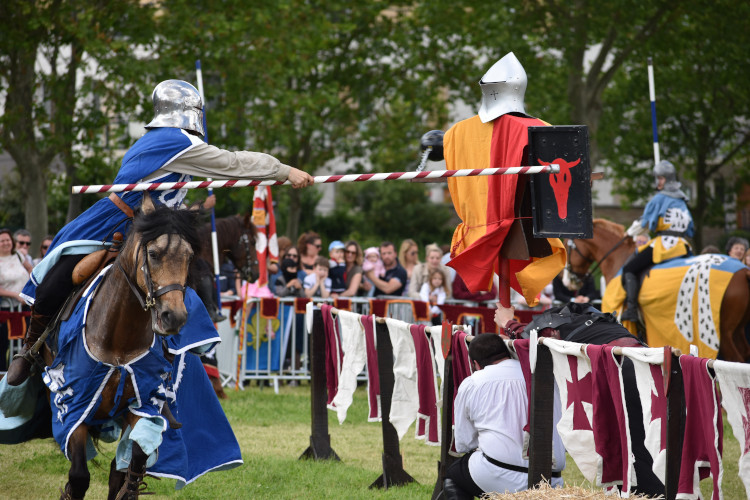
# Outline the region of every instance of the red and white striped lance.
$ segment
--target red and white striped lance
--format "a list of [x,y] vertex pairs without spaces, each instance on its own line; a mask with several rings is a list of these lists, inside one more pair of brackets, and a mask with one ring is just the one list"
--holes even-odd
[[[506,167],[498,168],[423,171],[419,172],[400,172],[355,174],[320,176],[314,176],[314,184],[330,183],[422,179],[430,179],[456,177],[525,174],[550,173],[558,173],[560,167],[556,164],[541,166]],[[99,185],[81,185],[72,187],[72,194],[138,191],[161,191],[179,189],[222,188],[256,186],[291,185],[291,181],[257,180],[247,180],[234,179],[230,180],[148,183],[119,184]]]

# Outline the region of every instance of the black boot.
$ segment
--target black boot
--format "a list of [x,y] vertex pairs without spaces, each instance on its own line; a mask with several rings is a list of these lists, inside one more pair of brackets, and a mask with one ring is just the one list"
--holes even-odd
[[639,313],[638,298],[640,287],[640,282],[637,275],[631,273],[623,273],[622,278],[623,287],[626,293],[625,305],[626,307],[620,318],[620,322],[627,321],[638,322],[640,317]]
[[53,317],[32,312],[22,348],[21,352],[14,357],[8,369],[6,376],[8,385],[13,386],[18,386],[28,379],[34,359],[30,351],[32,347],[40,337]]
[[471,500],[475,497],[472,495],[467,493],[463,490],[450,478],[446,478],[444,481],[443,495],[446,500]]

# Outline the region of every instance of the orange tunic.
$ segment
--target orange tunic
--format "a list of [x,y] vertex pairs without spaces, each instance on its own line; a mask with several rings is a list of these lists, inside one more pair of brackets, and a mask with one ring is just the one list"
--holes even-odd
[[[455,209],[462,221],[455,230],[452,242],[452,259],[448,265],[457,270],[471,292],[485,291],[491,288],[493,273],[498,272],[498,260],[501,248],[514,219],[514,206],[517,175],[479,176],[460,178],[449,178],[448,183]],[[504,115],[492,122],[482,123],[478,116],[461,121],[450,128],[444,138],[444,153],[448,169],[475,169],[518,166],[524,163],[523,150],[528,142],[528,127],[548,125],[538,119]],[[538,293],[565,267],[566,257],[565,249],[559,239],[548,239],[552,249],[551,254],[542,258],[532,258],[528,260],[510,260],[511,287],[523,295],[530,305],[536,304]]]

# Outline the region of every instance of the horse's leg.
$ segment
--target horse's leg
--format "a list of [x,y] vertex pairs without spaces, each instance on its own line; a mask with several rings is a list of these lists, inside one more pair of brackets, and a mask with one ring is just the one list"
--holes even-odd
[[[132,451],[130,463],[124,479],[124,483],[116,496],[116,500],[132,500],[138,497],[140,487],[146,474],[146,465],[148,456],[136,441],[132,439]],[[141,418],[131,413],[128,413],[125,418],[128,425],[133,429]]]
[[722,359],[729,361],[745,362],[750,359],[750,347],[745,336],[745,327],[750,321],[750,275],[749,271],[741,270],[732,277],[727,287],[722,301],[720,313],[720,348],[719,352]]
[[118,493],[122,487],[125,481],[126,477],[126,473],[122,471],[117,470],[116,465],[117,461],[114,457],[111,463],[109,476],[108,487],[109,487],[108,500],[115,500]]
[[72,500],[83,499],[90,483],[90,474],[87,467],[86,454],[86,442],[88,434],[88,427],[82,424],[72,432],[68,445],[68,453],[71,463],[68,482],[61,496],[61,500]]

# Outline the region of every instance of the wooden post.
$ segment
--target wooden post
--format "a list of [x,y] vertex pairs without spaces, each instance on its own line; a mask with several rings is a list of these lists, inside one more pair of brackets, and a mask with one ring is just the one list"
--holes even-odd
[[499,263],[499,272],[498,295],[498,299],[501,305],[505,308],[509,308],[511,306],[510,277],[510,268],[509,259],[498,255]]
[[326,374],[325,359],[326,339],[321,309],[315,309],[313,313],[313,326],[311,334],[311,344],[310,348],[311,358],[311,428],[310,445],[298,459],[341,460],[331,447],[328,427]]
[[551,482],[552,462],[553,451],[552,446],[553,422],[554,392],[553,363],[552,356],[547,346],[540,344],[537,349],[537,362],[532,376],[530,410],[529,470],[528,477],[528,488],[530,489],[539,484],[545,479]]
[[669,377],[666,396],[667,401],[666,463],[665,496],[666,500],[675,500],[677,492],[682,458],[682,443],[684,438],[686,413],[683,378],[678,356],[673,355],[669,372],[666,376]]
[[383,444],[383,451],[382,458],[383,472],[368,488],[382,488],[387,489],[392,486],[404,485],[415,481],[409,474],[404,471],[402,458],[400,451],[398,434],[389,419],[394,384],[393,361],[393,349],[386,323],[376,323],[376,331],[379,377],[380,382]]
[[453,355],[449,354],[445,360],[444,369],[442,404],[442,428],[441,455],[438,464],[438,473],[434,491],[433,489],[432,500],[437,500],[444,497],[443,492],[443,484],[448,467],[458,459],[449,454],[452,440],[453,400],[455,389],[453,385],[452,366]]

